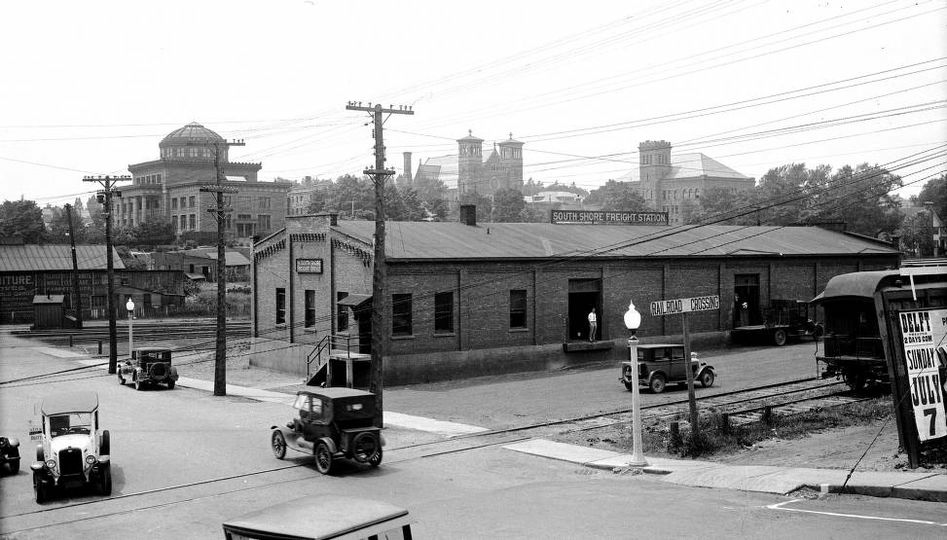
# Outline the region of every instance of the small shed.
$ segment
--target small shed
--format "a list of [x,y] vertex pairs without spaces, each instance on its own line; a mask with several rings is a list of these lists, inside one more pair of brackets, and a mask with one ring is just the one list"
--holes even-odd
[[33,329],[57,329],[65,327],[64,320],[64,301],[65,295],[47,294],[49,295],[36,295],[33,300],[34,322]]

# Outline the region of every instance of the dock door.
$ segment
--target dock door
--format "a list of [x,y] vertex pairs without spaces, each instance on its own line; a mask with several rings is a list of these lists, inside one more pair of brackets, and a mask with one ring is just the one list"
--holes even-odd
[[598,325],[596,340],[604,339],[603,333],[604,327],[602,312],[601,289],[601,279],[569,279],[568,313],[568,340],[588,340],[589,325],[588,320],[588,315],[592,308],[596,309]]

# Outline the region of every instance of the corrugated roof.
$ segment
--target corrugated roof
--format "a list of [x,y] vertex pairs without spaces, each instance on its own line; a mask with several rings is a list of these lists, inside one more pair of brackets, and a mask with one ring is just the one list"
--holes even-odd
[[[68,270],[73,270],[71,250],[70,245],[0,245],[0,272]],[[76,252],[79,270],[107,269],[106,245],[76,245]],[[113,249],[113,261],[115,269],[125,269],[124,265],[118,253]]]
[[[886,245],[815,227],[735,226],[716,225],[695,227],[577,225],[559,225],[547,223],[482,223],[472,227],[460,223],[386,222],[386,256],[391,259],[443,260],[448,259],[516,259],[572,257],[680,257],[842,255],[875,254],[896,255],[898,251]],[[369,221],[340,221],[337,230],[371,245],[374,223]]]

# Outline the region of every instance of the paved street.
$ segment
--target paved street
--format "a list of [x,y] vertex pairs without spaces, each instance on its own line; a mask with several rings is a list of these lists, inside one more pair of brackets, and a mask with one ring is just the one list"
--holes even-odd
[[[0,478],[0,533],[16,538],[221,538],[220,522],[259,507],[309,494],[336,493],[377,498],[407,507],[415,519],[418,538],[567,538],[635,537],[639,536],[713,538],[890,537],[939,538],[943,532],[944,504],[850,496],[798,501],[779,495],[687,487],[664,483],[649,475],[616,474],[491,446],[440,454],[435,447],[409,447],[418,443],[443,440],[443,436],[401,428],[388,428],[385,460],[377,471],[348,466],[329,478],[318,474],[307,457],[291,453],[283,463],[273,458],[267,443],[270,426],[291,419],[290,406],[232,396],[216,398],[204,391],[187,388],[138,392],[95,370],[40,384],[27,380],[0,387],[0,432],[21,438],[24,460],[19,476]],[[393,411],[496,428],[539,419],[566,417],[619,407],[630,396],[608,370],[582,370],[551,376],[536,374],[495,380],[389,389],[385,404]],[[33,501],[28,464],[33,456],[26,429],[36,401],[41,395],[80,388],[98,391],[103,425],[111,431],[114,487],[111,500],[75,491],[42,506]],[[721,370],[721,390],[748,385],[760,377],[799,378],[793,362],[811,355],[811,343],[782,349],[748,350],[712,362]],[[71,353],[4,336],[0,356],[0,380],[5,381],[79,367]],[[669,399],[681,391],[645,399]],[[748,363],[759,369],[739,369]]]

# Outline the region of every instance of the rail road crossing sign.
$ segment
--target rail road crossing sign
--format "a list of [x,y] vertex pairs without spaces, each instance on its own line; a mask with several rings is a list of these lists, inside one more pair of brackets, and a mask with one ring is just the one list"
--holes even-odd
[[947,361],[947,309],[903,311],[897,315],[901,332],[901,346],[908,379],[909,394],[918,436],[922,442],[947,436],[947,415],[945,411],[944,397],[945,383],[941,378],[940,366]]
[[710,295],[698,297],[655,301],[650,304],[651,316],[660,316],[691,312],[719,310],[720,306],[719,295]]

